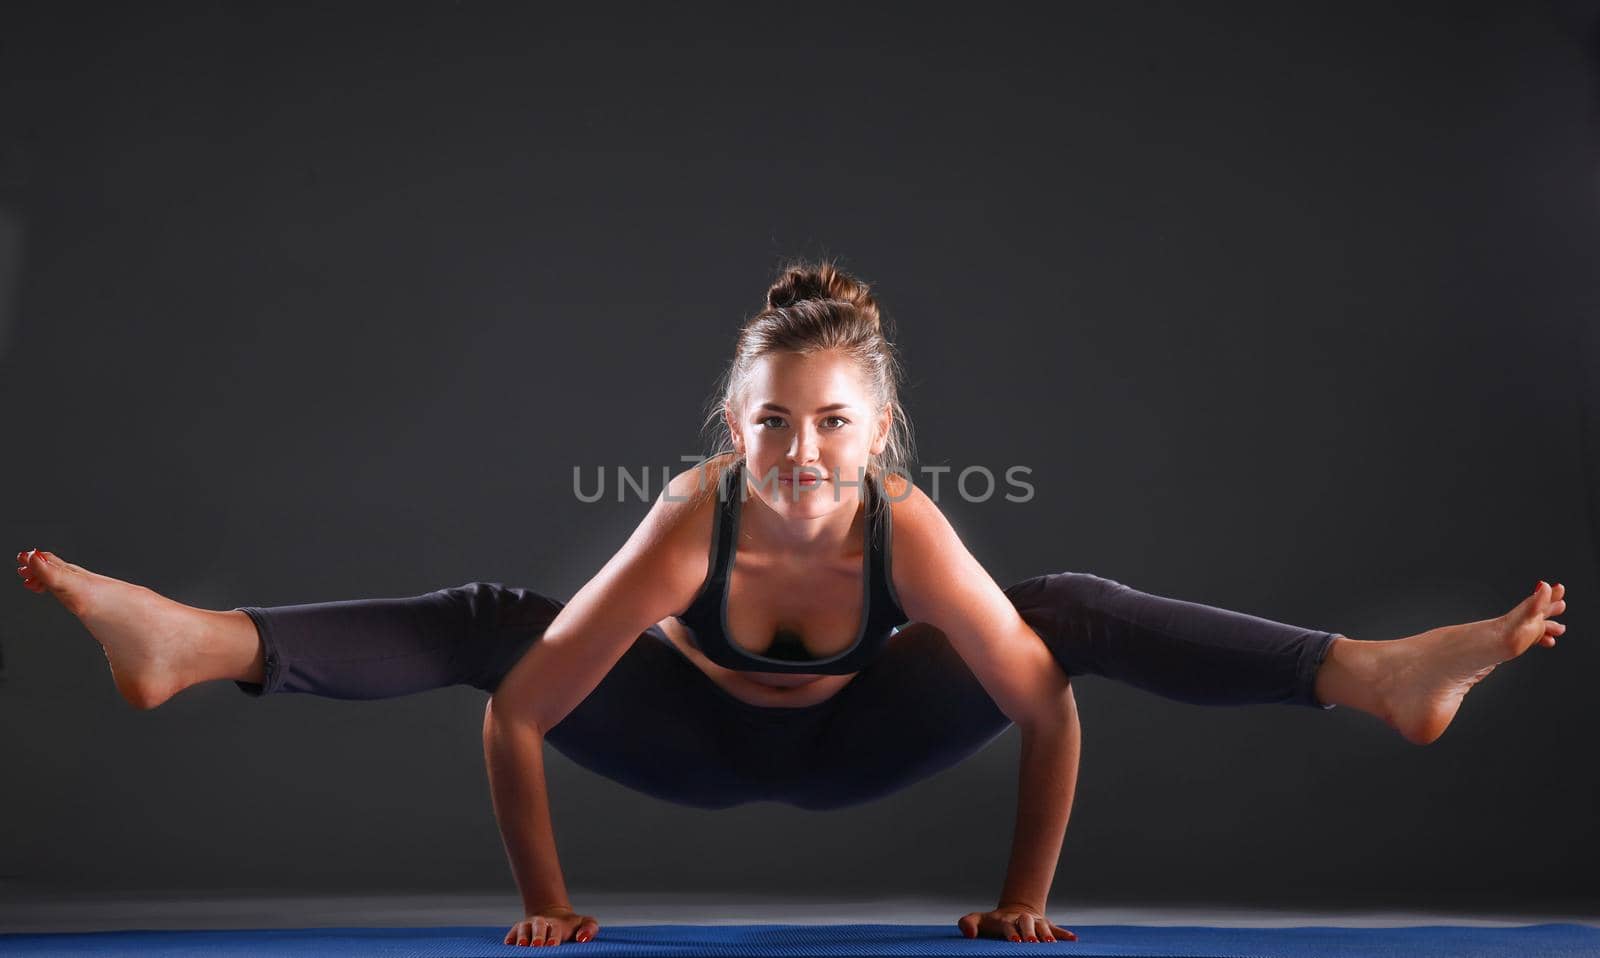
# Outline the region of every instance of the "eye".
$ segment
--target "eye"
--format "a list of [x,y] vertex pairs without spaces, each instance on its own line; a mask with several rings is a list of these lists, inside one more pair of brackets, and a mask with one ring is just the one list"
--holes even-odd
[[[765,426],[769,422],[776,420],[781,425],[783,421],[780,416],[768,416],[758,421],[758,424]],[[779,428],[777,427],[767,427],[770,428]]]
[[830,416],[824,421],[837,420],[840,424],[837,428],[842,428],[842,426],[848,424],[849,420],[845,419],[842,417],[836,415],[834,416]]

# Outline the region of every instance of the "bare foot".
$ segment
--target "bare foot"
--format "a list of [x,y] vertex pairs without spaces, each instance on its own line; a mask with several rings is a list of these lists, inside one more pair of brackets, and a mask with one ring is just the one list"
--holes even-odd
[[207,613],[170,600],[147,588],[101,575],[60,559],[52,553],[35,550],[18,554],[18,573],[29,590],[52,595],[87,628],[102,647],[109,662],[116,687],[128,702],[140,710],[154,708],[194,682],[189,667],[203,647]]
[[1564,587],[1558,582],[1553,588],[1541,580],[1533,594],[1499,618],[1438,628],[1382,645],[1390,646],[1394,657],[1388,668],[1386,693],[1389,723],[1407,740],[1417,744],[1429,744],[1441,736],[1454,717],[1465,694],[1500,663],[1517,657],[1537,644],[1552,648],[1566,627],[1549,617],[1565,612]]

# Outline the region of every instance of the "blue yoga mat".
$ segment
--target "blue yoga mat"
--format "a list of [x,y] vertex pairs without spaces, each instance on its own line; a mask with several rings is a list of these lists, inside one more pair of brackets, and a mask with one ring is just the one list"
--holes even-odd
[[[1079,940],[1034,943],[965,938],[952,926],[881,924],[801,925],[604,925],[594,941],[541,947],[537,953],[569,956],[860,956],[883,955],[930,956],[977,955],[1168,956],[1238,958],[1438,958],[1444,956],[1547,958],[1600,955],[1600,929],[1580,924],[1552,923],[1506,927],[1430,925],[1387,928],[1328,927],[1252,928],[1185,926],[1068,925]],[[136,931],[0,935],[0,954],[51,956],[120,955],[147,956],[445,956],[528,955],[533,947],[502,944],[508,926],[455,926],[419,928],[324,928],[277,930]]]

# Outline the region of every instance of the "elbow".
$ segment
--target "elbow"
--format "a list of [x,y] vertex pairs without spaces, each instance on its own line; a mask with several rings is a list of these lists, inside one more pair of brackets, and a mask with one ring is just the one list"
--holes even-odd
[[530,737],[542,738],[544,725],[533,709],[513,696],[504,695],[498,692],[491,694],[486,704],[483,725],[485,747],[504,741],[508,738],[523,739]]
[[1036,730],[1051,731],[1066,729],[1078,728],[1078,712],[1069,677],[1057,671],[1058,681],[1053,682],[1038,695],[1030,696],[1028,701],[1029,707],[1021,717],[1013,717],[1014,724],[1026,731]]

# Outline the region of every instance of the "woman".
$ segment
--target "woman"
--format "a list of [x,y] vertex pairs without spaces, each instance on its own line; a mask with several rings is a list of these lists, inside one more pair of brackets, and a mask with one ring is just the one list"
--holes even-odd
[[1043,913],[1074,794],[1080,737],[1070,677],[1103,674],[1173,699],[1200,704],[1290,703],[1323,708],[1345,705],[1379,717],[1411,742],[1430,743],[1446,729],[1466,692],[1498,664],[1563,633],[1564,587],[1544,584],[1503,616],[1388,641],[1363,641],[1146,593],[1085,573],[1044,574],[1001,590],[965,548],[934,502],[906,479],[909,435],[898,397],[899,369],[868,287],[827,264],[786,268],[741,334],[712,414],[724,449],[674,478],[618,553],[567,603],[495,583],[473,583],[412,597],[217,611],[195,609],[40,552],[18,553],[24,585],[57,597],[105,648],[118,689],[135,707],[152,708],[194,683],[231,678],[249,695],[294,691],[348,699],[384,698],[462,683],[490,692],[482,731],[493,804],[526,913],[505,935],[506,944],[590,941],[600,924],[572,908],[559,866],[541,764],[544,740],[581,765],[652,796],[708,809],[767,799],[822,810],[873,800],[959,762],[1015,723],[1021,729],[1023,766],[1013,852],[997,907],[958,919],[963,934],[1031,942],[1076,938]]

